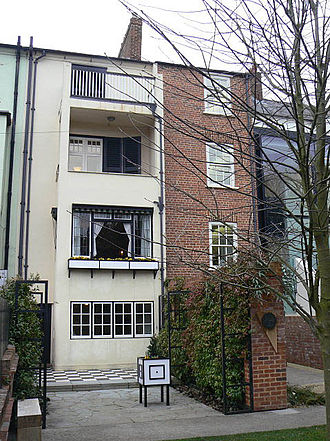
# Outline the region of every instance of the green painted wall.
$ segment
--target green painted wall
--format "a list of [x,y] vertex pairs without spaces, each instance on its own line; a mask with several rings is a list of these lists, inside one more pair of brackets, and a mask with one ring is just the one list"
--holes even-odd
[[[15,275],[17,271],[17,231],[19,216],[20,188],[20,174],[23,144],[24,134],[26,91],[27,63],[27,59],[26,52],[22,51],[21,56],[18,93],[15,147],[12,198],[11,221],[8,274],[10,277]],[[4,264],[4,246],[6,221],[9,162],[11,130],[11,126],[6,127],[2,117],[0,121],[0,192],[1,203],[0,222],[0,269],[2,269]],[[13,110],[16,56],[16,50],[13,48],[8,48],[0,47],[0,111],[8,111],[12,114]]]

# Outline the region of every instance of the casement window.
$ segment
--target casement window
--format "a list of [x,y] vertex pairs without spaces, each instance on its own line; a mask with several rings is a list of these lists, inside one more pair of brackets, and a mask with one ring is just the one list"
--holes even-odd
[[152,249],[151,245],[152,239],[152,210],[148,209],[129,209],[113,207],[103,207],[81,208],[73,208],[72,255],[93,258],[121,258],[152,257]]
[[206,146],[207,172],[207,185],[210,187],[223,187],[221,186],[234,187],[235,185],[234,162],[233,151],[233,147],[229,145],[218,145],[214,143],[208,143]]
[[123,302],[113,301],[109,301],[103,302],[99,301],[79,302],[75,301],[71,303],[71,339],[108,338],[122,338],[151,337],[153,334],[153,302],[139,301],[133,302],[121,301]]
[[210,222],[209,225],[210,256],[210,267],[218,267],[227,263],[231,262],[235,259],[235,255],[237,250],[237,236],[235,232],[237,229],[237,225],[233,223],[229,224],[226,224],[218,222]]
[[204,92],[205,112],[215,114],[230,115],[231,113],[230,77],[219,74],[210,74],[206,77],[204,77]]
[[152,311],[152,304],[149,302],[140,302],[135,304],[135,335],[143,337],[144,336],[149,336],[152,334],[153,324],[152,320],[153,316]]
[[137,174],[141,173],[141,137],[125,138],[88,138],[76,136],[70,136],[69,145],[69,171],[106,172],[118,173]]

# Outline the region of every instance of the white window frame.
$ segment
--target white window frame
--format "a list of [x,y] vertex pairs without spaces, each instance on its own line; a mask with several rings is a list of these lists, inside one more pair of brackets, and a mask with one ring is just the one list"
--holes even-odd
[[211,73],[204,77],[204,91],[205,113],[208,113],[218,115],[231,115],[232,113],[231,109],[232,107],[230,90],[231,88],[231,77],[221,74],[215,73]]
[[[68,161],[68,171],[89,172],[102,172],[103,154],[103,138],[74,136],[69,136]],[[70,167],[70,159],[76,157],[81,157],[82,166],[81,168],[77,167]],[[95,170],[88,170],[88,158],[94,158],[98,159],[98,165]],[[74,140],[81,141],[81,151],[74,151],[72,147],[73,143],[71,142]],[[89,142],[98,142],[99,146],[94,147],[96,148],[90,147],[95,151],[89,151]]]
[[[210,268],[217,268],[226,264],[227,262],[227,256],[231,256],[234,261],[236,259],[238,239],[237,241],[237,224],[235,223],[213,222],[209,222],[209,242]],[[226,255],[225,260],[224,262],[220,262],[220,257],[219,260],[219,265],[214,265],[213,262],[213,247],[215,246],[218,248],[225,248],[232,245],[224,244],[214,245],[212,242],[213,238],[212,233],[212,227],[214,226],[230,228],[233,232],[233,244],[232,246],[234,250],[235,251],[231,254]]]
[[[134,335],[133,331],[134,329],[134,307],[133,302],[118,301],[113,303],[113,330],[114,328],[113,334],[114,338],[132,338]],[[131,333],[129,334],[119,334],[117,335],[116,331],[116,327],[117,325],[121,325],[124,332],[124,328],[125,324],[123,320],[123,324],[116,324],[116,316],[120,314],[116,312],[116,305],[119,305],[117,304],[123,305],[123,315],[125,314],[124,309],[124,305],[126,304],[130,304],[131,306],[131,313],[130,311],[131,319],[131,324],[130,322],[131,329]],[[124,320],[124,316],[123,319]]]
[[[104,338],[112,338],[113,320],[113,313],[112,302],[100,301],[96,301],[92,303],[92,315],[93,321],[92,319],[93,329],[93,339]],[[104,323],[104,314],[109,315],[109,313],[104,313],[103,308],[104,305],[110,305],[110,324],[106,323]],[[106,326],[110,326],[110,334],[103,335],[103,327]],[[95,327],[97,326],[101,326],[102,330],[102,334],[98,335],[95,334]],[[95,315],[101,315],[102,319],[102,323],[95,323]],[[102,313],[96,313],[95,310],[95,306],[97,305],[101,305],[102,309]]]
[[[224,145],[222,146],[215,143],[206,143],[206,152],[207,174],[207,187],[224,187],[235,188],[235,168],[233,152],[233,145]],[[230,182],[226,184],[224,179],[221,183],[216,181],[210,177],[212,168],[217,168],[221,172],[225,173],[229,167],[230,171]],[[220,162],[215,162],[211,161],[210,156],[210,150],[212,149],[218,151],[229,160]],[[223,169],[226,168],[226,170]]]
[[[134,331],[135,337],[139,338],[140,337],[151,337],[155,333],[153,332],[154,326],[153,319],[154,313],[153,308],[153,304],[152,302],[144,301],[136,301],[134,304]],[[142,334],[138,334],[137,331],[137,326],[141,326],[142,325],[143,326],[143,330],[145,331],[145,327],[146,325],[150,325],[151,326],[151,330],[150,334],[143,332]],[[143,313],[137,313],[136,309],[139,304],[143,304]],[[142,314],[143,316],[143,322],[141,323],[137,323],[137,314]],[[145,320],[145,314],[150,314],[151,316],[151,321],[150,323],[146,323]],[[151,309],[150,313],[145,313],[144,308],[146,304],[150,305]]]
[[[74,339],[90,339],[92,336],[91,329],[92,331],[92,324],[91,320],[92,316],[91,313],[92,303],[89,301],[74,301],[72,302],[71,303],[71,309],[70,313],[71,317],[70,322],[71,320],[71,338]],[[72,323],[74,322],[73,317],[77,315],[78,315],[82,318],[83,315],[87,315],[87,313],[74,313],[74,305],[78,305],[77,304],[81,305],[81,311],[82,309],[82,305],[88,305],[89,307],[89,314],[88,312],[89,320],[89,334],[87,335],[74,335],[74,333],[73,328],[76,326],[80,326],[81,330],[84,325],[81,320],[80,325]]]

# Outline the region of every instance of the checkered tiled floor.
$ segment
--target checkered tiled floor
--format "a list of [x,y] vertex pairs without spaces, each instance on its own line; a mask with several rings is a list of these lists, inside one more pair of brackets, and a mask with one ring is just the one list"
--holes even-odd
[[84,382],[89,383],[107,381],[124,381],[135,380],[136,382],[137,376],[136,369],[116,369],[98,370],[96,369],[79,371],[73,370],[59,371],[55,371],[51,368],[47,368],[47,383],[58,384],[73,384],[76,382]]

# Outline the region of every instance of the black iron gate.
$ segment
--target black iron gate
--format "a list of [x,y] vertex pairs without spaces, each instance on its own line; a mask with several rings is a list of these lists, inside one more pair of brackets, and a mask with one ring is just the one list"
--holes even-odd
[[[42,427],[46,429],[47,399],[47,364],[49,356],[50,310],[48,299],[48,281],[42,280],[17,280],[15,283],[15,306],[13,319],[18,323],[21,314],[31,314],[38,319],[41,332],[39,337],[31,337],[28,335],[21,335],[19,343],[28,346],[30,342],[37,345],[38,360],[31,366],[20,365],[16,375],[19,380],[28,370],[33,372],[33,378],[35,393],[27,398],[38,398],[41,406],[42,418]],[[24,284],[30,285],[30,290],[36,301],[36,309],[26,309],[20,305],[19,296],[20,286]]]
[[[223,414],[245,413],[253,411],[253,386],[252,365],[251,336],[251,332],[240,332],[230,333],[226,332],[226,317],[232,313],[234,308],[224,306],[223,287],[221,283],[220,288],[220,308],[222,363],[223,393]],[[167,328],[168,336],[168,354],[171,364],[171,371],[174,376],[176,375],[176,369],[182,367],[186,361],[184,357],[180,357],[180,353],[183,353],[182,345],[178,343],[178,334],[186,328],[187,324],[187,320],[186,311],[184,307],[184,299],[190,291],[171,291],[160,297],[160,303],[159,307],[160,315],[160,328]],[[233,355],[228,353],[227,346],[234,341],[240,349],[239,354]],[[250,327],[250,316],[248,311],[246,319]],[[182,364],[176,361],[182,359]],[[176,360],[174,364],[172,360]]]
[[[224,307],[223,284],[220,284],[221,337],[222,353],[222,366],[223,388],[223,414],[232,414],[253,412],[253,386],[252,363],[251,338],[251,333],[242,332],[226,333],[226,319],[228,315],[232,314],[234,307]],[[241,350],[236,354],[227,355],[227,345],[234,342]],[[246,318],[250,326],[251,321],[249,311]]]

